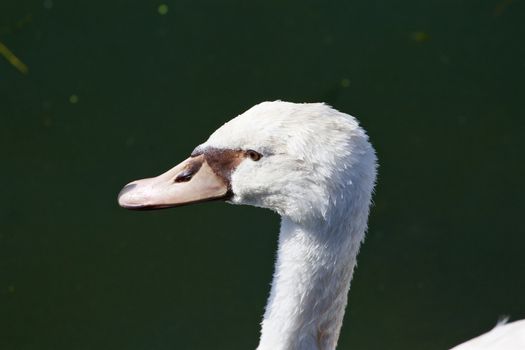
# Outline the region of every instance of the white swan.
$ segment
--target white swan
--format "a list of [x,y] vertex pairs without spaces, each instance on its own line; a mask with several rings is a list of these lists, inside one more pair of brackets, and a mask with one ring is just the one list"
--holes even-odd
[[[277,258],[271,291],[264,316],[258,350],[324,350],[335,349],[341,327],[349,289],[358,251],[366,230],[371,198],[376,178],[376,156],[365,132],[353,117],[339,112],[324,104],[298,104],[277,101],[260,103],[224,125],[211,135],[207,141],[196,148],[188,159],[158,177],[135,181],[125,186],[119,195],[119,205],[132,209],[149,209],[170,207],[208,200],[222,199],[237,204],[246,204],[272,209],[282,216]],[[523,337],[525,326],[524,321],[497,328],[486,336],[515,326],[521,338],[521,347],[480,347],[475,349],[525,349]],[[455,349],[472,349],[466,345]]]
[[468,341],[453,348],[450,350],[521,350],[525,349],[525,320],[521,320],[506,324],[503,323],[499,324],[493,329],[487,333]]

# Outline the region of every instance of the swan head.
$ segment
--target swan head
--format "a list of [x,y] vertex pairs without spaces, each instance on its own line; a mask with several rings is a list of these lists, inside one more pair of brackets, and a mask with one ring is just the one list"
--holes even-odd
[[371,192],[375,181],[376,156],[366,134],[354,118],[321,103],[311,103],[299,104],[280,101],[260,103],[225,124],[213,133],[207,141],[197,146],[188,159],[158,177],[135,181],[125,186],[119,195],[119,205],[131,209],[150,209],[163,208],[210,200],[222,199],[236,204],[247,204],[271,209],[296,221],[324,217],[331,206]]

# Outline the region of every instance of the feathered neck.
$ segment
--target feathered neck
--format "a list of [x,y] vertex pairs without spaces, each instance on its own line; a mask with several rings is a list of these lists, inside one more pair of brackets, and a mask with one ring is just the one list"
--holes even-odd
[[262,323],[261,338],[257,350],[334,350],[337,343],[347,301],[347,297],[359,247],[366,230],[371,191],[365,186],[364,191],[351,191],[343,197],[339,196],[339,201],[331,200],[328,211],[323,219],[298,222],[286,217],[282,217],[277,257],[271,291]]

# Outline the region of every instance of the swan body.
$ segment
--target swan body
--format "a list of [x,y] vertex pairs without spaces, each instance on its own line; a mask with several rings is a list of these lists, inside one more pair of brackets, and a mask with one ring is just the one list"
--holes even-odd
[[360,245],[365,235],[372,193],[376,179],[376,154],[365,132],[354,118],[321,103],[303,104],[276,101],[261,103],[223,125],[193,151],[189,158],[165,173],[155,178],[135,181],[125,186],[119,195],[119,205],[131,209],[163,208],[210,200],[224,200],[236,204],[246,204],[271,209],[281,215],[278,250],[271,290],[262,322],[260,342],[257,350],[332,350],[336,347],[347,301],[347,296]]
[[452,350],[525,350],[525,320],[521,320],[505,324],[499,324],[490,331],[480,336],[470,340],[451,349]]

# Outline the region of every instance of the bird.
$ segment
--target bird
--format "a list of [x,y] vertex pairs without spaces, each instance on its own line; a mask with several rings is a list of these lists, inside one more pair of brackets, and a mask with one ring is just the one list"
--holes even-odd
[[[355,117],[341,112],[324,103],[294,103],[277,100],[259,103],[221,126],[203,143],[197,146],[188,158],[166,172],[156,177],[134,181],[124,186],[118,196],[119,205],[127,209],[140,210],[159,209],[217,200],[269,209],[281,216],[277,255],[270,292],[263,316],[258,350],[332,350],[336,348],[347,303],[347,297],[361,244],[365,236],[377,175],[378,163],[376,153],[367,134]],[[520,349],[525,349],[525,321],[499,326],[484,336],[488,337],[512,327],[518,328],[513,334],[521,336]],[[467,347],[468,343],[476,344],[477,338],[454,350],[483,349],[504,349],[500,347]],[[519,349],[508,345],[507,350]]]
[[486,333],[452,348],[451,350],[521,350],[525,349],[525,319],[523,320],[515,321],[511,323],[506,323],[508,319],[504,319],[496,325],[493,329]]

